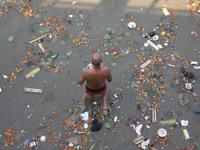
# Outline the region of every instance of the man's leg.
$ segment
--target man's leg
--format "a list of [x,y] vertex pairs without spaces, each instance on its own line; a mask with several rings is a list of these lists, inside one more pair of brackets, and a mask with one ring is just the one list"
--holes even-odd
[[90,109],[91,105],[91,104],[94,100],[94,96],[91,96],[86,93],[86,97],[84,99],[84,106],[81,111],[82,112],[84,112]]
[[103,109],[105,110],[110,109],[107,104],[108,93],[108,89],[107,87],[105,94],[102,94],[103,98]]
[[94,100],[94,96],[93,95],[89,95],[87,94],[89,102],[92,103]]

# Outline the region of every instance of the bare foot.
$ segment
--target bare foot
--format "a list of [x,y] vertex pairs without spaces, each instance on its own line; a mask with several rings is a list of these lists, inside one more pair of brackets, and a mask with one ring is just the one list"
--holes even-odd
[[109,110],[111,108],[107,106],[105,106],[104,105],[103,110]]
[[111,112],[111,108],[107,106],[104,106],[103,111],[104,116],[109,116]]

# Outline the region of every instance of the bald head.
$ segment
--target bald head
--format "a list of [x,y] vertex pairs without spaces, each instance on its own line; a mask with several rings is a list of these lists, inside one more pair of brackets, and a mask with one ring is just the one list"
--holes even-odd
[[92,64],[94,64],[96,66],[100,66],[100,65],[102,61],[101,57],[98,53],[94,53],[92,59]]

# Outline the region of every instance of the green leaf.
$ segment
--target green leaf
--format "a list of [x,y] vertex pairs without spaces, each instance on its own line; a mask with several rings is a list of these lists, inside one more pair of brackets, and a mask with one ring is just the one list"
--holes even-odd
[[13,42],[14,38],[14,36],[9,36],[8,40],[9,42]]
[[44,100],[47,101],[53,101],[54,99],[54,95],[50,92],[49,92],[45,94]]
[[104,39],[106,40],[110,40],[111,38],[111,36],[107,34],[105,34]]
[[107,122],[105,123],[104,124],[105,128],[110,129],[111,128],[111,124]]
[[45,28],[41,26],[39,30],[39,33],[43,34],[48,32],[48,27]]
[[41,62],[40,65],[43,65],[44,68],[47,67],[47,63],[45,62]]
[[196,102],[193,104],[197,106],[200,105],[200,103],[199,102]]
[[80,33],[80,35],[83,35],[85,32],[83,29]]
[[91,26],[87,26],[84,28],[89,29],[93,29],[93,27]]
[[111,66],[115,67],[117,64],[116,62],[111,62]]
[[67,57],[68,56],[71,56],[72,55],[72,51],[70,51],[66,52]]
[[97,142],[95,142],[90,148],[89,150],[93,150],[93,149]]
[[59,43],[64,46],[65,44],[65,40],[64,42],[63,40]]
[[183,94],[181,92],[178,96],[179,99],[182,99],[183,98]]
[[41,16],[41,14],[35,14],[34,17],[36,18],[40,18]]
[[137,83],[136,85],[134,81],[133,83],[132,81],[131,88],[137,88],[138,87]]
[[107,32],[111,32],[112,30],[109,26],[107,29]]

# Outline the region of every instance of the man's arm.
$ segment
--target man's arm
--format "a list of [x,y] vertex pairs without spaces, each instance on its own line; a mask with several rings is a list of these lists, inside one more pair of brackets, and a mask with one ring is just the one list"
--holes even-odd
[[86,78],[86,71],[84,70],[81,77],[80,78],[79,77],[78,84],[81,85],[85,82]]
[[108,77],[107,78],[108,82],[111,82],[112,81],[112,77],[110,69],[108,67]]

